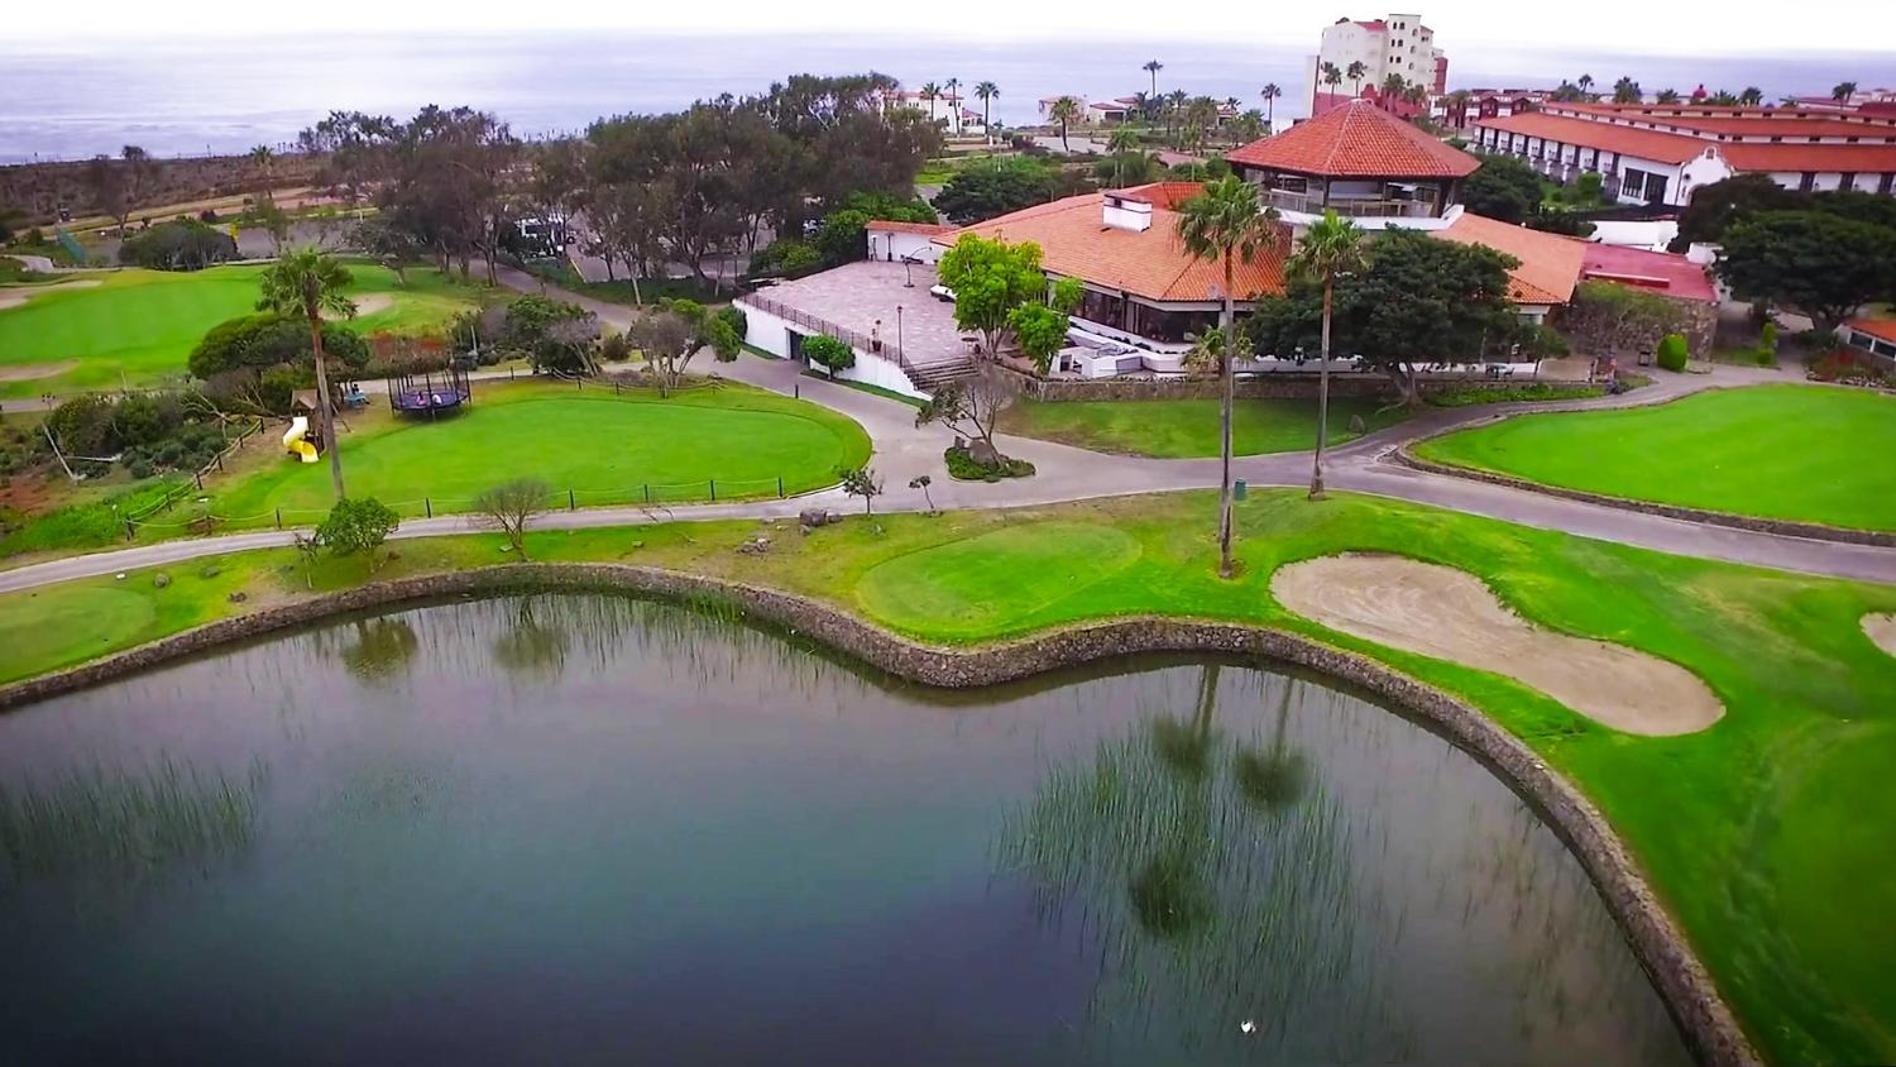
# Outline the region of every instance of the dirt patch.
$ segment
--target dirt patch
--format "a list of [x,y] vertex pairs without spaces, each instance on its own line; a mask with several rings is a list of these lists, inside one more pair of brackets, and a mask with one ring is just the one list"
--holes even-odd
[[1724,714],[1723,706],[1700,678],[1673,663],[1619,645],[1551,632],[1525,621],[1508,609],[1477,577],[1455,569],[1392,556],[1343,554],[1287,565],[1273,576],[1272,593],[1289,609],[1342,632],[1393,647],[1509,676],[1597,721],[1627,733],[1662,737],[1695,732],[1709,727]]
[[[361,317],[377,313],[393,306],[394,302],[394,294],[382,293],[373,293],[357,296],[352,298],[356,306],[356,317]],[[325,318],[338,319],[342,316],[326,315]]]
[[1896,657],[1896,614],[1871,614],[1864,616],[1861,622],[1862,627],[1873,643],[1891,656]]
[[23,381],[55,376],[66,372],[78,366],[79,360],[66,360],[54,362],[0,366],[0,382]]
[[71,281],[25,287],[11,287],[0,290],[0,312],[23,304],[34,296],[57,291],[95,287],[101,283],[96,279],[76,279]]

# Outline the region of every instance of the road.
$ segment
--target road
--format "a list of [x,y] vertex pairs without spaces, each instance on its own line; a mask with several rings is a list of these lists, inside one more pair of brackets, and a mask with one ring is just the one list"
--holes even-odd
[[[1805,539],[1689,522],[1414,470],[1386,458],[1403,444],[1459,426],[1478,424],[1518,412],[1630,406],[1661,402],[1708,388],[1795,380],[1781,371],[1716,365],[1708,374],[1661,375],[1654,384],[1628,394],[1572,402],[1427,409],[1414,418],[1332,450],[1326,462],[1326,481],[1331,489],[1371,494],[1680,555],[1793,571],[1896,584],[1896,549]],[[885,488],[877,506],[884,511],[920,511],[928,505],[911,480],[928,474],[933,504],[944,509],[1009,508],[1155,492],[1215,488],[1220,481],[1216,459],[1169,460],[1101,454],[1045,441],[1002,436],[1003,452],[1036,464],[1036,476],[993,483],[954,481],[945,476],[941,456],[953,434],[941,426],[916,427],[912,406],[802,374],[798,364],[746,355],[734,363],[694,365],[694,369],[810,400],[857,420],[875,444],[874,467]],[[61,581],[292,543],[291,532],[263,531],[137,546],[0,570],[0,593]],[[657,509],[622,506],[549,513],[536,520],[536,529],[568,529],[692,520],[781,518],[813,506],[848,511],[860,505],[833,488],[799,498]],[[1254,486],[1305,486],[1310,478],[1311,454],[1304,452],[1239,458],[1235,474]],[[397,538],[466,534],[481,528],[465,515],[404,522]],[[582,305],[621,330],[632,322],[633,310],[550,288],[550,294]],[[502,284],[537,293],[540,280],[503,268]]]

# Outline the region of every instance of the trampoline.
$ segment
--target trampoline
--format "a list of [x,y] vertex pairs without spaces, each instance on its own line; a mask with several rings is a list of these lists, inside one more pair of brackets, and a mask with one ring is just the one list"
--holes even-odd
[[451,366],[444,370],[400,375],[387,380],[388,397],[392,409],[405,414],[426,415],[431,418],[456,411],[471,401],[471,386],[467,371]]

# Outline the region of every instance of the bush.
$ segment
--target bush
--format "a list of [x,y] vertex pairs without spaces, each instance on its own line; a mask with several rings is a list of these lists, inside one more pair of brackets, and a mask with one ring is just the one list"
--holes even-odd
[[1685,370],[1689,355],[1686,340],[1681,334],[1667,334],[1658,345],[1655,355],[1656,362],[1663,369],[1677,373]]
[[729,325],[737,337],[741,340],[748,338],[748,321],[745,312],[739,307],[733,304],[722,307],[715,313],[715,317]]
[[632,353],[632,346],[624,334],[620,332],[612,332],[606,334],[602,341],[600,352],[602,360],[615,363],[623,362],[629,358]]
[[957,480],[995,482],[1005,478],[1027,477],[1034,474],[1036,469],[1032,463],[1024,460],[1002,457],[997,465],[986,465],[975,460],[966,447],[951,447],[943,453],[949,475]]
[[813,335],[805,338],[801,346],[802,352],[811,363],[825,367],[833,374],[855,366],[855,355],[852,347],[839,340],[823,335]]
[[1866,356],[1848,349],[1835,349],[1808,364],[1807,377],[1812,381],[1885,387],[1896,387],[1896,375],[1883,371]]
[[237,247],[234,238],[199,221],[187,218],[161,223],[127,238],[119,248],[119,261],[123,264],[170,271],[192,271],[237,258]]

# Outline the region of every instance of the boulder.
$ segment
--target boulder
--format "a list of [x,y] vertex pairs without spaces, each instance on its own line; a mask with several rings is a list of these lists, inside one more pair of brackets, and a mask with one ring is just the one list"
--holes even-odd
[[247,599],[247,594],[240,590],[229,594],[227,598],[230,603],[244,603]]
[[171,576],[166,572],[161,571],[155,574],[153,578],[153,587],[159,589],[163,589],[169,586],[172,582]]
[[999,467],[1004,459],[991,443],[984,440],[972,440],[967,447],[969,458],[979,465],[986,467]]

